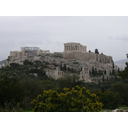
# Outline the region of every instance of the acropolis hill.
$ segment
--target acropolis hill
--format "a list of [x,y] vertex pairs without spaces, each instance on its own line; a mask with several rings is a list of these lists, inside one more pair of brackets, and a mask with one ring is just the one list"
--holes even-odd
[[[56,52],[52,54],[58,55],[68,60],[78,60],[87,61],[91,60],[96,61],[103,63],[113,63],[112,57],[110,56],[108,56],[100,54],[96,54],[91,52],[87,52],[87,46],[84,46],[79,43],[71,42],[67,43],[64,43],[64,52]],[[40,50],[40,48],[38,47],[21,47],[21,51],[12,51],[10,52],[10,56],[8,56],[8,58],[10,61],[11,63],[12,61],[15,62],[22,63],[22,61],[27,60],[25,59],[32,61],[40,59],[40,56],[47,53],[51,54],[49,50]]]
[[[83,72],[87,73],[92,70],[92,68],[96,69],[98,71],[105,71],[106,69],[107,74],[112,71],[113,67],[113,60],[111,56],[104,55],[102,54],[98,54],[90,52],[87,52],[87,46],[84,46],[79,43],[73,42],[67,42],[69,43],[64,43],[64,51],[62,52],[58,52],[52,53],[51,54],[49,50],[42,50],[38,47],[23,47],[22,46],[21,51],[11,51],[6,62],[6,65],[10,65],[10,63],[18,63],[23,65],[23,61],[28,60],[33,62],[37,60],[41,61],[43,63],[47,63],[47,66],[50,67],[46,69],[46,74],[51,76],[55,73],[55,74],[59,74],[59,76],[56,76],[56,79],[60,77],[63,74],[58,67],[63,66],[61,67],[66,66],[66,69],[72,69],[80,73],[80,72],[83,67],[81,74],[85,75]],[[114,67],[116,71],[118,67],[115,65]],[[89,76],[85,78],[87,79],[88,78],[89,80]],[[55,68],[57,71],[57,72],[55,71],[54,73]],[[53,75],[54,76],[56,75]],[[81,78],[82,80],[82,77]]]

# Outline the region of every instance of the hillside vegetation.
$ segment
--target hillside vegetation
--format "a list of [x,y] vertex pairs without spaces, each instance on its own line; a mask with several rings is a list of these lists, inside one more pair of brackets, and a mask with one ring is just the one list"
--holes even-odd
[[[101,109],[114,109],[118,107],[119,106],[128,106],[128,76],[127,72],[128,68],[128,64],[126,67],[124,71],[122,71],[118,74],[113,73],[111,79],[107,79],[102,82],[97,83],[97,84],[92,82],[90,83],[84,83],[83,81],[79,81],[78,77],[75,75],[69,76],[71,75],[65,75],[64,77],[57,80],[52,79],[47,77],[44,70],[48,65],[48,64],[44,62],[38,61],[31,62],[26,60],[23,65],[21,65],[14,63],[11,64],[10,67],[7,67],[0,69],[0,111],[9,111],[7,112],[17,111],[69,111],[67,112],[74,111],[88,111],[86,112],[93,111],[101,111]],[[119,75],[121,77],[116,77]]]

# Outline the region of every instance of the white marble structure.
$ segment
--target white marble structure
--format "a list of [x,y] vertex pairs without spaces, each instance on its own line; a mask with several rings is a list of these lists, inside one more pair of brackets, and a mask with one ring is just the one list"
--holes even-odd
[[69,43],[64,43],[64,52],[87,52],[87,46],[84,46],[79,43],[73,42],[67,42]]

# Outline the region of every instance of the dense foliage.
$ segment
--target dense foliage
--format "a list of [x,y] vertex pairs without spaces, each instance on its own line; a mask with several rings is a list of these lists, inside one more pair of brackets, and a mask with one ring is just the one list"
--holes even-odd
[[34,108],[33,111],[50,112],[90,112],[88,111],[95,112],[100,111],[102,108],[103,103],[98,102],[98,99],[95,94],[91,94],[85,87],[81,88],[78,86],[77,85],[74,89],[73,87],[71,91],[69,91],[69,88],[64,88],[64,93],[58,93],[58,91],[51,91],[53,90],[44,91],[44,94],[42,95],[38,95],[37,99],[35,100],[33,100],[32,104],[34,104]]
[[119,77],[120,76],[124,79],[128,79],[128,63],[126,63],[126,66],[124,70],[119,73]]
[[[47,66],[48,65],[39,61],[31,62],[27,60],[26,60],[23,65],[21,65],[13,63],[8,67],[7,67],[0,69],[0,111],[32,111],[33,107],[35,111],[100,111],[101,108],[109,109],[113,109],[119,106],[128,106],[128,65],[126,62],[126,66],[125,70],[121,71],[117,77],[115,73],[114,73],[112,78],[108,80],[108,79],[98,83],[98,84],[91,82],[93,83],[84,83],[83,81],[79,81],[78,77],[76,75],[70,76],[71,75],[66,75],[62,78],[57,80],[51,79],[46,77],[44,70]],[[98,74],[97,70],[93,68],[92,71],[93,72],[92,76],[96,74],[100,75],[100,71],[99,74]],[[51,104],[57,106],[53,108],[46,108]],[[39,105],[39,104],[43,105],[45,104],[45,109],[40,106]],[[97,105],[96,104],[100,106],[98,109],[95,105]],[[82,95],[80,95],[80,92],[82,92]],[[102,102],[103,106],[100,104]],[[59,87],[59,90],[56,89]],[[33,101],[33,104],[30,103]],[[75,86],[78,85],[77,87]],[[44,101],[45,98],[45,103]],[[47,98],[47,103],[46,101]],[[70,101],[72,102],[67,102]],[[37,102],[38,104],[35,103]],[[85,107],[86,109],[83,108]]]
[[106,109],[113,109],[118,107],[118,100],[116,96],[114,95],[115,94],[110,91],[103,92],[99,91],[95,92],[95,91],[93,92],[99,97],[99,101],[103,103],[103,108]]
[[0,104],[2,108],[5,108],[6,107],[9,112],[13,107],[17,105],[17,103],[22,101],[24,96],[25,96],[25,90],[24,86],[23,86],[18,82],[20,81],[18,77],[18,76],[15,75],[9,76],[7,74],[5,75],[1,75],[0,78]]

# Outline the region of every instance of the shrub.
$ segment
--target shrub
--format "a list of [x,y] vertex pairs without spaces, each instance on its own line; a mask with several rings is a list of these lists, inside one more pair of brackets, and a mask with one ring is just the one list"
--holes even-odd
[[101,110],[103,105],[102,103],[98,102],[98,99],[96,95],[95,94],[91,94],[85,87],[81,88],[78,86],[74,86],[76,87],[71,89],[73,90],[69,91],[69,88],[64,88],[64,93],[58,93],[58,89],[54,91],[52,90],[44,91],[44,93],[43,95],[39,94],[37,98],[32,101],[32,104],[34,104],[34,108],[33,111],[38,112],[36,111],[45,112],[90,112],[88,111],[96,112]]
[[97,92],[93,92],[99,97],[99,101],[103,103],[103,108],[106,109],[113,109],[118,107],[118,100],[116,96],[114,95],[115,94],[110,91],[103,92],[99,91]]

